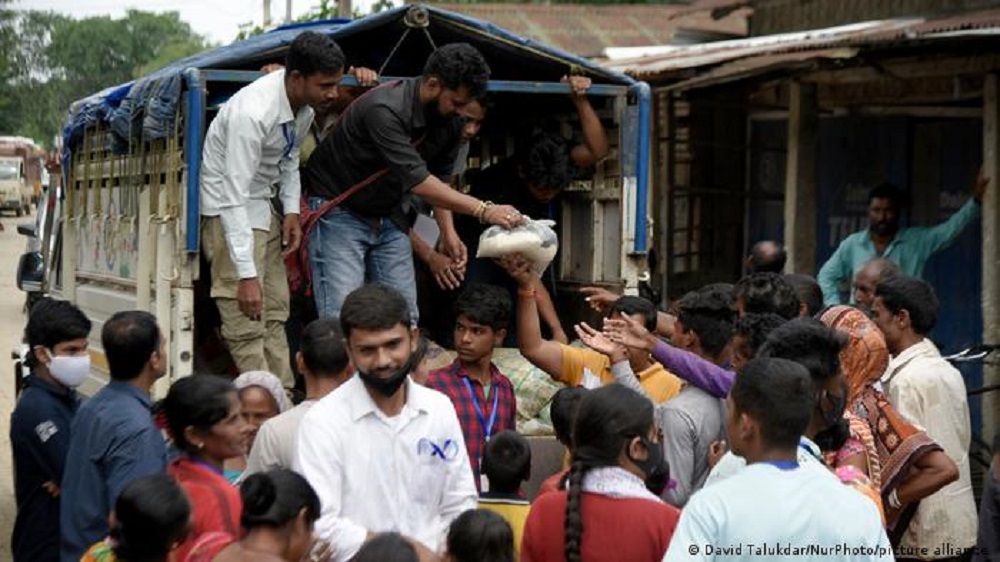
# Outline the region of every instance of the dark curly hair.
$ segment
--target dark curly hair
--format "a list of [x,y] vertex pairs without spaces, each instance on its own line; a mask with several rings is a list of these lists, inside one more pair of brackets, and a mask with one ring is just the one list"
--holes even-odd
[[445,87],[451,90],[457,90],[464,85],[467,89],[470,96],[476,99],[482,99],[486,93],[491,70],[481,53],[474,47],[467,43],[452,43],[436,49],[430,56],[425,65],[423,73],[424,79],[435,77],[439,79]]
[[693,332],[698,338],[703,350],[712,356],[718,356],[728,344],[733,334],[735,315],[732,291],[709,286],[686,294],[677,302],[678,320],[685,330]]
[[[787,359],[798,363],[807,369],[817,390],[840,373],[840,352],[846,345],[848,338],[845,334],[827,326],[818,320],[810,318],[797,318],[773,330],[759,352],[758,357]],[[840,411],[831,411],[827,427],[814,437],[814,442],[824,451],[835,451],[840,449],[849,437],[849,425],[843,414],[844,404],[839,404]],[[811,403],[811,407],[816,407],[824,393],[817,393]],[[846,401],[846,387],[843,397]]]
[[743,340],[747,357],[754,357],[767,339],[771,332],[788,321],[784,318],[774,313],[766,313],[762,314],[750,313],[736,321],[735,330],[735,335],[740,336]]
[[771,331],[766,341],[759,351],[757,356],[787,359],[802,364],[818,384],[840,373],[840,353],[847,343],[847,336],[827,326],[818,320],[810,318],[798,318],[785,323]]
[[736,300],[743,302],[743,313],[775,313],[789,320],[798,316],[800,305],[799,299],[792,285],[780,274],[764,272],[752,274],[744,277],[736,284],[735,291]]
[[571,158],[570,147],[566,139],[559,134],[548,132],[538,132],[531,136],[524,149],[518,152],[516,156],[522,176],[526,182],[541,189],[561,190],[568,186],[575,172],[575,165]]
[[508,328],[512,305],[511,299],[508,291],[495,285],[479,284],[472,284],[459,295],[454,306],[456,316],[463,316],[472,322],[490,327],[495,331]]

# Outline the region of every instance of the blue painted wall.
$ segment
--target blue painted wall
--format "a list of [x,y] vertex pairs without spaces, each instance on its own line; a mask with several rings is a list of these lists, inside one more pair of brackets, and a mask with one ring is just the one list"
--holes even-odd
[[[977,119],[928,120],[905,117],[840,117],[821,119],[819,133],[817,235],[817,271],[847,234],[867,227],[867,192],[872,185],[885,180],[909,192],[912,205],[902,215],[902,225],[929,225],[945,220],[968,199],[982,156],[981,122]],[[926,278],[935,288],[941,303],[938,326],[932,336],[944,354],[955,352],[981,340],[981,243],[980,224],[977,220],[947,249],[934,256],[927,265]],[[754,121],[751,126],[750,191],[759,194],[780,194],[783,190],[786,153],[775,149],[787,149],[786,121]],[[752,198],[748,211],[747,244],[766,238],[782,240],[783,236],[782,203]],[[968,389],[982,386],[981,367],[963,367]],[[970,399],[973,432],[979,433],[981,416],[980,398]]]

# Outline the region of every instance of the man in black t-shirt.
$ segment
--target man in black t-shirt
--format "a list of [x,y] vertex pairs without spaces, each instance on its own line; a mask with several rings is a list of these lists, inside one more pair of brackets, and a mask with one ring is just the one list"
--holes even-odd
[[[593,165],[608,154],[608,142],[605,130],[586,95],[591,83],[590,79],[582,76],[564,78],[572,87],[571,98],[579,116],[583,142],[574,146],[559,134],[545,132],[536,134],[511,157],[485,168],[472,179],[469,194],[475,197],[513,206],[532,219],[556,219],[555,208],[558,195],[580,171]],[[485,227],[463,217],[458,217],[455,221],[459,236],[467,246],[470,259],[467,278],[469,282],[492,284],[507,287],[513,295],[517,288],[505,271],[491,260],[473,258],[477,253],[479,237]],[[557,316],[550,296],[547,291],[540,291],[539,296],[539,313],[552,332],[552,339],[565,343],[568,339]],[[515,346],[513,330],[505,344]]]
[[[339,124],[313,154],[303,175],[310,208],[316,210],[328,201],[378,174],[382,175],[321,218],[309,235],[309,253],[317,308],[320,317],[338,317],[345,296],[368,281],[385,284],[401,292],[408,301],[413,321],[418,317],[412,253],[405,216],[401,206],[407,192],[419,196],[438,209],[444,209],[440,220],[450,220],[450,211],[473,216],[481,222],[510,228],[524,222],[516,208],[482,201],[456,191],[448,185],[457,152],[462,120],[458,114],[473,98],[483,97],[491,71],[480,53],[473,46],[461,42],[438,48],[428,59],[422,76],[383,84],[359,98],[343,115]],[[459,239],[454,235],[443,244],[450,253],[458,254]]]

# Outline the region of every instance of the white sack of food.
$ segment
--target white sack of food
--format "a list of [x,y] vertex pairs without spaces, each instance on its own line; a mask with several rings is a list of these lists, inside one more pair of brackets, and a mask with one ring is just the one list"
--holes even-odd
[[480,237],[477,258],[499,258],[513,254],[521,254],[533,263],[535,271],[540,275],[544,272],[555,256],[558,249],[558,237],[552,228],[556,222],[549,220],[531,220],[525,216],[525,224],[511,229],[506,229],[499,226],[493,226],[485,230]]

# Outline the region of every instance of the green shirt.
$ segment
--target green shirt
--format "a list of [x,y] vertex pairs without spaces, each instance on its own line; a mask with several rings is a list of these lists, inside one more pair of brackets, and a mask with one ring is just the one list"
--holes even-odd
[[[951,244],[973,220],[981,215],[981,206],[972,198],[944,223],[931,227],[912,227],[899,230],[884,252],[883,257],[897,264],[906,275],[923,278],[925,264],[930,256]],[[867,229],[852,234],[843,240],[837,249],[819,271],[817,280],[824,294],[824,305],[840,305],[839,285],[845,281],[849,282],[864,263],[877,257],[876,250]]]

